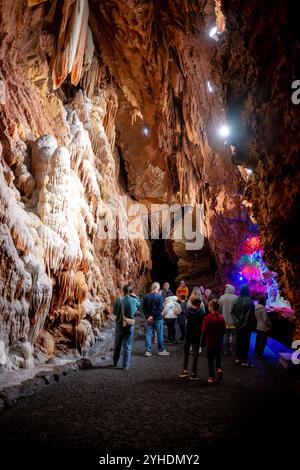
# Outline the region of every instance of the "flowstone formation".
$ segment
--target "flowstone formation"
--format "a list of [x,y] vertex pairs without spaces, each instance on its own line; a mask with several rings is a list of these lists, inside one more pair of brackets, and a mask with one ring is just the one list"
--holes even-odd
[[[60,146],[53,135],[42,135],[27,146],[23,143],[19,162],[13,172],[2,162],[0,175],[1,203],[1,339],[7,345],[15,345],[20,337],[25,338],[48,354],[58,350],[66,352],[74,347],[83,353],[101,336],[100,332],[108,317],[110,302],[117,286],[127,279],[135,279],[149,267],[149,250],[145,240],[104,240],[98,233],[100,225],[105,227],[106,220],[113,217],[112,209],[117,206],[119,191],[116,179],[115,161],[102,123],[106,113],[101,106],[101,97],[98,97],[98,105],[92,105],[79,91],[79,96],[75,96],[74,103],[68,106],[65,123],[68,130],[68,137],[65,141],[65,146]],[[75,109],[79,104],[90,108],[92,117],[86,116],[91,130],[86,130]],[[105,174],[101,161],[105,158]]]
[[2,2],[1,9],[4,35],[1,45],[1,144],[0,187],[1,210],[0,245],[0,315],[1,365],[10,368],[33,366],[33,347],[49,356],[58,352],[65,353],[77,350],[84,354],[102,335],[101,331],[108,321],[111,303],[117,288],[128,279],[146,283],[151,264],[149,248],[145,240],[105,239],[101,231],[118,213],[119,197],[123,192],[118,182],[119,163],[114,151],[115,127],[114,123],[118,98],[112,88],[97,82],[88,97],[86,91],[74,90],[68,99],[63,92],[52,92],[57,83],[52,86],[47,82],[55,66],[47,59],[50,52],[54,54],[55,36],[40,30],[45,23],[45,11],[42,5],[35,11],[27,7],[26,2],[19,2],[18,8],[10,2]]

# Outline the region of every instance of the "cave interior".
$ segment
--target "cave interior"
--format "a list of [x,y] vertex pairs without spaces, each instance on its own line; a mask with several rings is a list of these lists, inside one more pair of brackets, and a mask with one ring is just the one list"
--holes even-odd
[[[216,0],[168,0],[164,1],[94,0],[21,0],[17,2],[2,0],[0,4],[0,220],[0,363],[7,368],[27,367],[32,364],[24,353],[24,343],[34,360],[73,350],[88,351],[101,336],[101,330],[109,323],[111,308],[118,288],[131,280],[138,292],[144,293],[154,280],[169,281],[174,291],[181,278],[191,287],[204,284],[220,296],[226,283],[233,283],[238,291],[242,283],[249,282],[254,297],[261,289],[269,295],[270,307],[277,316],[284,315],[292,326],[294,340],[300,339],[300,306],[299,231],[297,223],[300,207],[299,123],[299,108],[291,101],[292,81],[299,76],[299,34],[292,1],[252,2]],[[127,211],[139,204],[146,210],[153,204],[202,206],[204,211],[204,245],[199,249],[187,250],[185,239],[154,240],[126,235],[105,236],[130,218]]]

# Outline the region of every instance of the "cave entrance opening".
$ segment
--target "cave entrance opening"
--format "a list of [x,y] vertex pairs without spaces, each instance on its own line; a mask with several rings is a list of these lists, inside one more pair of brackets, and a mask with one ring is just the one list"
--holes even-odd
[[153,241],[152,242],[152,265],[151,276],[152,282],[157,281],[163,286],[164,282],[169,282],[172,292],[176,292],[176,283],[175,278],[179,275],[176,258],[170,251],[170,247],[167,240],[162,239],[158,239]]

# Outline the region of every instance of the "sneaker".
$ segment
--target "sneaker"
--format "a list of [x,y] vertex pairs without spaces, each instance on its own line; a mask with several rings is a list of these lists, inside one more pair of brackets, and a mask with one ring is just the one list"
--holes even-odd
[[199,380],[199,378],[197,374],[193,374],[190,376],[190,380]]
[[215,381],[216,380],[212,377],[208,377],[208,378],[207,382],[210,383],[214,383]]
[[223,370],[219,368],[217,371],[217,381],[220,382],[223,380]]
[[148,357],[152,356],[152,353],[150,351],[146,351],[145,354],[146,357]]
[[171,354],[165,350],[162,351],[160,351],[159,350],[158,355],[163,356],[168,356]]
[[187,370],[183,370],[181,374],[178,376],[181,378],[187,378],[188,376],[188,371]]

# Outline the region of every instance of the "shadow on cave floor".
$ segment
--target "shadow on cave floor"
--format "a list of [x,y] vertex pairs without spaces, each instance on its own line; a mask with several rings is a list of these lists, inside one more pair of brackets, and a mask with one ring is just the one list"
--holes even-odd
[[[266,359],[259,362],[253,358],[256,368],[247,371],[233,365],[232,357],[223,357],[224,379],[223,385],[207,386],[207,366],[205,353],[199,357],[199,383],[177,378],[182,362],[182,343],[169,347],[170,357],[157,356],[157,345],[153,344],[153,356],[149,358],[143,357],[144,342],[141,336],[134,341],[131,371],[113,370],[108,367],[101,367],[79,372],[76,376],[67,377],[63,382],[51,384],[37,395],[23,400],[18,406],[4,411],[0,418],[0,436],[1,448],[7,450],[12,465],[19,456],[24,464],[27,458],[32,468],[32,457],[42,453],[47,460],[65,459],[70,463],[84,456],[84,463],[95,464],[100,456],[114,452],[118,455],[131,455],[138,452],[194,453],[204,456],[215,450],[214,457],[231,458],[236,449],[247,452],[247,459],[257,461],[259,450],[279,457],[285,446],[290,449],[297,444],[298,435],[293,433],[293,427],[299,422],[300,374],[289,374],[278,365],[272,352],[268,348]],[[273,448],[266,449],[266,442],[271,443]]]

